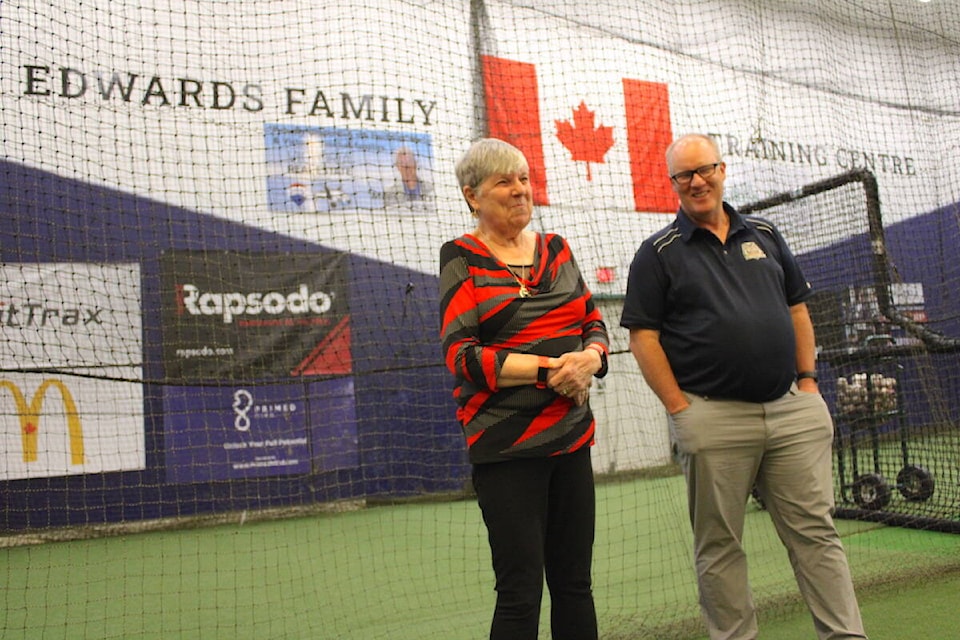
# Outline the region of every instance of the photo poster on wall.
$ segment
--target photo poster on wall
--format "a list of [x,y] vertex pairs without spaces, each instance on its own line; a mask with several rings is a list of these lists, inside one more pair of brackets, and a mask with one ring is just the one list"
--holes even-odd
[[180,483],[328,471],[358,466],[357,429],[353,392],[347,258],[343,253],[277,254],[228,251],[170,251],[161,257],[163,359],[167,383],[163,392],[166,481]]
[[327,213],[337,211],[388,211],[396,209],[425,213],[435,210],[432,142],[429,134],[272,124],[268,123],[265,127],[268,205],[271,212],[298,213]]

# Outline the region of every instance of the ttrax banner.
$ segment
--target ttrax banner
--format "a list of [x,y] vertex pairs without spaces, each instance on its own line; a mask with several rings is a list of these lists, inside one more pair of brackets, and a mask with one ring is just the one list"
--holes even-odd
[[98,367],[130,367],[124,376],[141,379],[142,347],[140,268],[138,264],[40,263],[0,263],[0,366],[5,370],[76,370],[95,375]]
[[281,475],[317,473],[359,466],[358,442],[352,378],[338,378],[302,384],[251,385],[213,387],[167,387],[164,391],[164,425],[166,481],[172,483],[186,483]]
[[349,303],[346,285],[348,280],[346,255],[340,253],[308,254],[271,254],[216,251],[170,251],[161,257],[163,358],[166,380],[184,382],[288,379],[303,376],[340,376],[352,373]]

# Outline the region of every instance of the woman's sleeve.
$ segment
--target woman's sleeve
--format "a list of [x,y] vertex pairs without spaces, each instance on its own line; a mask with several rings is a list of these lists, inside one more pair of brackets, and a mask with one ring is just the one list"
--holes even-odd
[[606,326],[599,309],[596,305],[591,293],[584,282],[583,288],[585,299],[585,314],[582,331],[582,341],[584,348],[591,344],[595,344],[601,347],[605,353],[609,353],[609,337]]
[[440,250],[440,316],[442,348],[446,366],[458,380],[466,380],[478,386],[495,390],[503,356],[498,358],[498,350],[484,347],[479,340],[479,316],[473,278],[470,273],[468,261],[455,241],[448,241]]

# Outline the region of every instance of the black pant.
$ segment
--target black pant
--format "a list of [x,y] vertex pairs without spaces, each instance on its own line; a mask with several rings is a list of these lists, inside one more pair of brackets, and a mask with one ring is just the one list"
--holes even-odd
[[473,482],[487,529],[496,580],[497,601],[490,633],[490,640],[533,640],[537,639],[544,575],[551,595],[551,627],[553,640],[594,640],[598,637],[596,617],[591,588],[591,569],[595,519],[595,493],[589,447],[572,454],[474,465]]

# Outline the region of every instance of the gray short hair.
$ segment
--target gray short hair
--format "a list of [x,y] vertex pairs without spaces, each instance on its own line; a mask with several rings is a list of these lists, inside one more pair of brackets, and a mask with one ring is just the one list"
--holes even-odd
[[494,138],[482,138],[472,143],[470,147],[456,164],[455,170],[459,185],[461,189],[466,186],[476,189],[483,181],[491,175],[498,173],[507,173],[524,172],[529,170],[529,165],[523,153],[515,146],[505,141]]

